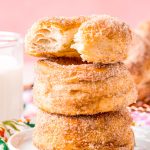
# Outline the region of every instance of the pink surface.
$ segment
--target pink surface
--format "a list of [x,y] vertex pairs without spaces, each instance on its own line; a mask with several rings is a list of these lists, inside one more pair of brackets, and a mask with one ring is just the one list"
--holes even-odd
[[27,28],[29,28],[33,22],[42,17],[47,16],[63,15],[67,16],[78,15],[99,14],[110,14],[114,16],[117,16],[123,20],[134,26],[141,21],[146,19],[150,19],[150,9],[149,11],[150,5],[150,1],[148,0],[1,0],[0,3],[0,30],[5,30],[19,32],[23,35],[26,33]]

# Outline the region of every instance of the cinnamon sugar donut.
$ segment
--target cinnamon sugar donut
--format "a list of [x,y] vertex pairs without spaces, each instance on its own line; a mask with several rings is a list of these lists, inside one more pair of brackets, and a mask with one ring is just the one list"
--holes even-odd
[[96,16],[89,20],[83,23],[82,23],[77,32],[74,39],[74,45],[72,45],[72,48],[74,48],[81,54],[81,58],[86,61],[91,62],[100,62],[105,64],[119,62],[123,60],[127,57],[127,49],[130,43],[132,38],[130,29],[129,28],[126,24],[113,17],[106,15],[102,15],[96,17]]
[[119,112],[112,112],[100,114],[89,116],[72,116],[54,115],[41,111],[37,114],[36,125],[33,136],[33,142],[36,147],[40,150],[82,150],[133,150],[134,144],[134,138],[133,133],[130,127],[131,123],[132,122],[129,114],[127,110],[123,110]]
[[113,63],[118,62],[124,60],[127,56],[127,49],[130,42],[132,38],[131,36],[131,32],[128,26],[124,23],[120,21],[113,17],[106,15],[94,15],[90,16],[69,17],[71,18],[63,17],[54,17],[50,18],[42,19],[34,24],[31,28],[26,36],[25,45],[27,53],[34,56],[43,57],[81,57],[84,61],[93,62],[98,62],[106,64],[109,63]]
[[52,113],[70,115],[75,115],[84,114],[86,115],[91,114],[95,114],[101,112],[115,111],[127,106],[135,102],[137,97],[136,89],[131,76],[124,64],[120,63],[113,64],[107,65],[83,63],[80,59],[58,58],[52,58],[48,60],[42,60],[38,61],[36,67],[36,71],[35,69],[36,74],[34,86],[34,100],[36,105],[41,109],[47,112]]

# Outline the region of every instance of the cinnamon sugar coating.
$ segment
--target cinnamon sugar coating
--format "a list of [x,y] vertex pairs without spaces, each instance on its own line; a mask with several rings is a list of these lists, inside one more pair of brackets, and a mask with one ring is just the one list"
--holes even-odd
[[70,115],[75,115],[86,114],[84,115],[95,114],[101,112],[106,112],[119,110],[135,102],[137,97],[136,89],[131,76],[124,64],[120,63],[113,64],[107,65],[84,63],[79,59],[59,58],[50,58],[52,59],[38,61],[35,70],[36,74],[34,86],[34,100],[36,105],[41,109],[47,112],[52,113]]
[[129,114],[127,110],[123,110],[119,112],[113,112],[105,113],[89,116],[75,116],[73,117],[69,116],[69,117],[61,115],[54,115],[41,111],[38,113],[36,121],[36,125],[33,138],[33,142],[39,150],[82,150],[133,150],[134,144],[134,138],[133,133],[130,127],[132,121]]

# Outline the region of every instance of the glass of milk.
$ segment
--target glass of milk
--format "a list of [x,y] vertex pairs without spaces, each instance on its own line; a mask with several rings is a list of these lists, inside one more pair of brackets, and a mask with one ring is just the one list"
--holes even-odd
[[20,117],[22,110],[23,106],[22,97],[22,80],[23,60],[23,47],[22,40],[19,34],[10,32],[1,32],[0,30],[0,121],[3,120],[13,119],[17,119]]

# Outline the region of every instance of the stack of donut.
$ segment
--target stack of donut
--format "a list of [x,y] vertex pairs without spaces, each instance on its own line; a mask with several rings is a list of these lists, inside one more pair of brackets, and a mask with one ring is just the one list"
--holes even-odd
[[149,100],[150,94],[150,21],[147,21],[140,24],[138,28],[136,28],[133,38],[131,46],[129,48],[129,56],[127,60],[125,62],[134,79],[138,89],[138,95],[139,95],[138,99],[141,100]]
[[132,38],[131,32],[128,26],[124,23],[113,17],[105,15],[99,16],[84,16],[68,18],[62,17],[46,18],[35,23],[29,31],[25,39],[27,53],[34,56],[46,58],[37,62],[35,72],[36,74],[34,86],[34,100],[39,109],[36,121],[36,126],[34,131],[33,140],[34,145],[40,150],[134,150],[134,136],[130,127],[132,122],[130,115],[126,107],[135,102],[137,95],[135,85],[131,76],[125,65],[121,62],[127,57],[127,50]]

